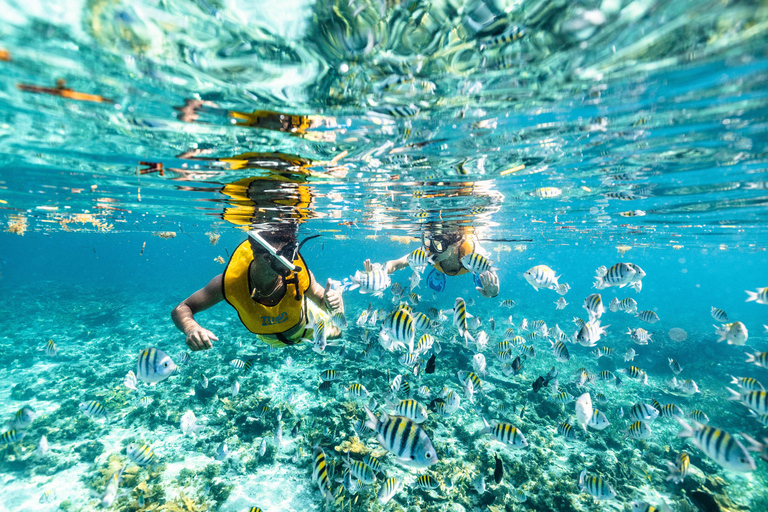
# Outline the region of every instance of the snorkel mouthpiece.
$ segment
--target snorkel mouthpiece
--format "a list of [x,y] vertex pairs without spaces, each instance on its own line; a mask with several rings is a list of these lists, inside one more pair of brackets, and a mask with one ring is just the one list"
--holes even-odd
[[259,235],[258,231],[254,230],[248,232],[249,236],[258,243],[266,250],[269,252],[272,257],[276,260],[283,266],[291,272],[296,271],[296,267],[284,257],[278,254],[275,248],[265,240]]

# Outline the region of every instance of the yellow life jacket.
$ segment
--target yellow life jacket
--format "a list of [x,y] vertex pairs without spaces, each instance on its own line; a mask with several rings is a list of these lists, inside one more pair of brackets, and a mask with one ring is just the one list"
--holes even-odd
[[257,335],[275,335],[286,344],[294,344],[284,340],[279,335],[306,323],[306,316],[304,295],[310,285],[310,275],[305,262],[298,253],[292,264],[301,268],[286,279],[286,289],[283,297],[275,306],[268,306],[255,301],[251,296],[249,269],[254,257],[250,244],[247,240],[238,246],[230,259],[224,272],[223,283],[223,294],[226,301],[236,309],[243,325]]
[[[457,258],[460,262],[465,255],[473,253],[475,245],[473,241],[470,236],[464,240],[461,244],[458,249],[458,253]],[[451,276],[455,276],[462,275],[468,272],[468,271],[462,264],[460,269],[454,273],[450,273],[445,270],[442,266],[440,262],[435,262],[433,265],[435,269],[444,274]]]

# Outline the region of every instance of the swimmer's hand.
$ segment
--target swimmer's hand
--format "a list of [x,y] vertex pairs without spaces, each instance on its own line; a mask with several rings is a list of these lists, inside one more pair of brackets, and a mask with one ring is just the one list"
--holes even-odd
[[373,265],[370,260],[371,259],[366,259],[364,262],[364,268],[365,272],[372,272],[373,270]]
[[189,348],[194,351],[205,350],[212,348],[212,341],[219,341],[219,339],[210,331],[198,325],[196,327],[192,327],[186,334],[186,339],[185,341]]
[[493,298],[497,296],[499,292],[499,282],[497,274],[492,271],[488,270],[479,275],[482,286],[475,289],[484,297],[489,298]]
[[331,311],[341,310],[343,313],[343,302],[340,290],[335,290],[331,289],[332,283],[332,279],[329,278],[324,292],[324,302],[327,310],[333,312]]

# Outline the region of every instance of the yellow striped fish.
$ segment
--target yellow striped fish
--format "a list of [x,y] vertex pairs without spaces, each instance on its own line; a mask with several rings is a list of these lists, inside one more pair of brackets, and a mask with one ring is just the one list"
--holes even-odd
[[383,330],[395,346],[408,346],[408,352],[413,352],[413,346],[415,334],[413,317],[405,308],[400,308],[387,317],[383,326]]
[[691,437],[695,446],[710,458],[726,469],[741,472],[748,472],[756,469],[755,462],[741,443],[724,430],[696,423],[692,427],[682,419],[674,418],[680,425],[682,429],[678,434],[679,437]]
[[155,460],[155,455],[150,446],[145,444],[141,445],[141,446],[133,442],[126,447],[126,452],[131,461],[132,461],[139,466],[143,467],[152,464]]
[[315,446],[313,452],[313,481],[317,483],[321,494],[325,497],[327,505],[330,505],[333,495],[331,488],[331,484],[327,465],[325,452],[319,446]]
[[437,463],[437,454],[428,436],[420,426],[410,419],[400,416],[389,416],[385,413],[378,419],[366,406],[364,408],[369,419],[365,425],[378,433],[377,438],[382,447],[394,455],[401,464],[416,468],[426,468]]
[[155,348],[149,347],[140,351],[137,367],[136,375],[138,379],[151,385],[154,385],[168,378],[178,368],[167,354],[160,350]]
[[600,477],[594,476],[587,476],[587,471],[585,468],[580,474],[578,484],[579,490],[588,492],[591,495],[597,500],[609,500],[616,497],[616,493],[612,487]]
[[677,484],[682,483],[684,479],[687,475],[690,467],[690,456],[685,452],[680,452],[676,460],[676,463],[666,462],[670,473],[665,480],[672,481]]
[[469,315],[466,310],[466,303],[461,297],[456,297],[453,311],[454,315],[454,319],[453,322],[455,327],[457,327],[459,335],[467,342],[474,342],[474,339],[468,331],[468,324],[467,320]]
[[510,446],[517,448],[523,448],[528,446],[528,442],[522,432],[514,426],[508,423],[503,423],[493,420],[490,425],[483,417],[483,421],[485,425],[484,429],[480,431],[481,434],[486,433],[491,433],[499,441]]

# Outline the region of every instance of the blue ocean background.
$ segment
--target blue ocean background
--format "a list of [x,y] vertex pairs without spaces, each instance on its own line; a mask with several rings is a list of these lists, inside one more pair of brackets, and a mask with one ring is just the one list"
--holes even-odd
[[[733,376],[754,378],[768,386],[768,369],[747,362],[745,353],[768,352],[768,305],[746,301],[748,292],[768,287],[768,9],[764,2],[616,0],[561,2],[533,0],[292,0],[285,2],[228,0],[0,1],[0,424],[29,406],[36,414],[23,439],[10,440],[12,425],[0,431],[0,511],[97,510],[111,474],[126,468],[112,511],[323,510],[323,498],[312,478],[312,447],[323,447],[336,478],[343,476],[342,457],[374,453],[385,462],[377,483],[356,493],[333,481],[334,510],[644,511],[644,504],[683,512],[768,510],[768,452],[752,452],[756,468],[744,474],[724,468],[683,438],[673,418],[656,419],[649,440],[625,439],[629,407],[655,399],[708,414],[710,423],[746,443],[743,433],[768,444],[768,429],[741,403],[726,400]],[[353,425],[365,418],[366,399],[349,397],[344,387],[364,382],[382,415],[393,376],[414,373],[377,344],[381,321],[366,331],[354,323],[368,305],[390,312],[399,302],[388,289],[380,297],[344,291],[348,325],[339,343],[320,356],[305,346],[272,351],[248,332],[225,301],[194,317],[220,338],[209,351],[191,353],[171,319],[171,309],[220,273],[249,228],[267,229],[288,221],[298,224],[298,239],[320,234],[301,249],[318,282],[347,280],[369,259],[380,264],[418,249],[423,235],[450,228],[474,231],[498,272],[501,293],[493,300],[479,296],[470,274],[448,278],[445,290],[433,292],[422,275],[415,311],[441,310],[435,374],[409,377],[412,388],[429,385],[428,406],[444,387],[462,395],[462,409],[444,419],[431,410],[425,426],[441,461],[427,471],[407,470]],[[540,319],[572,336],[599,267],[631,261],[646,271],[641,293],[626,287],[601,289],[603,305],[629,296],[661,319],[652,325],[619,311],[602,315],[607,332],[598,343],[615,351],[597,360],[590,348],[568,343],[571,361],[556,362],[548,339],[531,338],[537,357],[526,358],[520,375],[506,375],[496,353],[505,331]],[[575,415],[573,403],[558,405],[549,389],[533,393],[532,382],[556,366],[560,386],[576,397],[588,391],[612,426],[568,442],[556,430]],[[179,372],[154,387],[125,388],[123,378],[146,347],[158,347],[179,363]],[[451,311],[460,296],[491,338],[486,348],[458,341]],[[535,265],[548,265],[570,288],[565,309],[557,310],[554,290],[533,290],[522,274]],[[480,351],[489,363],[483,393],[470,404],[457,377]],[[513,450],[482,432],[484,419],[511,422],[527,435],[529,448]],[[719,343],[711,308],[720,308],[750,331],[746,346]],[[599,502],[576,485],[583,468],[615,487],[617,499]],[[125,453],[129,443],[148,443],[158,456],[158,467],[138,468]],[[667,482],[667,466],[682,450],[690,455],[693,468],[682,484]],[[671,386],[670,357],[684,367],[677,379],[694,379],[701,392],[690,396]],[[620,374],[623,386],[601,381],[574,383],[581,368]],[[399,478],[404,486],[387,505],[376,500],[384,477]],[[107,420],[85,417],[78,405],[93,399],[105,404]],[[181,432],[180,417],[192,410],[204,428],[196,435]],[[319,373],[332,368],[344,374],[330,391],[319,389]],[[649,345],[635,345],[626,331],[641,326],[653,335]],[[632,364],[648,372],[647,388],[622,373]],[[426,473],[441,483],[435,490],[418,489],[415,478]],[[232,359],[257,361],[250,374],[231,367]],[[407,288],[410,268],[390,277]],[[256,186],[246,194],[235,185],[253,177]],[[43,435],[51,446],[47,455],[36,454]],[[503,461],[503,480],[495,482],[496,460]],[[684,329],[686,340],[671,339],[671,329]],[[215,391],[199,392],[204,374]],[[488,490],[480,494],[474,483],[481,476]],[[637,352],[632,363],[622,357],[629,347]],[[45,353],[51,339],[59,353]],[[225,442],[230,454],[216,458]]]

